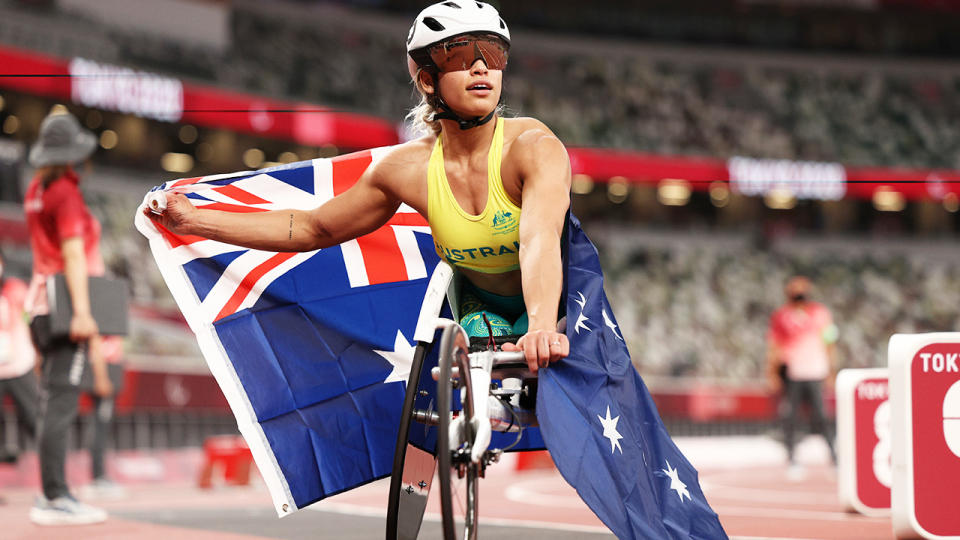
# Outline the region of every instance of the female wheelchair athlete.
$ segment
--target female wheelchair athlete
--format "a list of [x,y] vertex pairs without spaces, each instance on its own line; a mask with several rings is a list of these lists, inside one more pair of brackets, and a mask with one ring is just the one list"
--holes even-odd
[[[418,321],[415,337],[417,343],[402,411],[389,494],[386,533],[387,540],[413,540],[419,534],[435,470],[438,474],[443,536],[446,540],[477,539],[479,481],[489,464],[497,462],[501,454],[519,442],[525,428],[538,425],[534,413],[536,376],[530,372],[521,351],[509,352],[497,350],[503,342],[515,340],[518,336],[503,336],[495,338],[469,338],[461,326],[452,320],[438,317],[445,297],[455,312],[456,284],[452,267],[441,261],[432,275]],[[516,433],[516,440],[502,448],[490,448],[492,432]],[[425,366],[425,361],[439,335],[437,366]],[[435,445],[430,445],[428,434],[435,425]]]

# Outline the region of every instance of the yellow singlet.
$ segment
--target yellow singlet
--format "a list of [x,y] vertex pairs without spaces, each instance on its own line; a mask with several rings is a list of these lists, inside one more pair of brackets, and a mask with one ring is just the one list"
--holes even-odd
[[502,273],[519,269],[519,222],[521,209],[512,202],[504,190],[500,172],[503,144],[503,118],[498,118],[488,157],[488,195],[485,209],[478,215],[473,215],[463,210],[454,197],[445,174],[442,139],[439,135],[430,158],[428,170],[428,218],[438,255],[453,265],[486,273]]

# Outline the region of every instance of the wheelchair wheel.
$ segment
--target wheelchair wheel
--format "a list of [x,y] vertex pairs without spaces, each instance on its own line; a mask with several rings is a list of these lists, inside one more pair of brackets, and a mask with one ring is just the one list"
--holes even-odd
[[425,376],[422,374],[424,361],[431,347],[430,343],[418,342],[411,367],[394,456],[394,461],[388,499],[386,530],[386,540],[416,540],[420,530],[436,466],[436,457],[410,443],[410,430],[423,425],[414,419],[418,395],[429,377],[429,370]]
[[[472,421],[473,413],[473,400],[470,376],[467,338],[460,326],[452,323],[443,332],[440,344],[439,371],[437,386],[438,410],[440,414],[437,447],[437,459],[443,532],[445,540],[475,540],[477,536],[479,466],[470,460],[471,445],[474,437]],[[455,404],[453,397],[453,390],[462,388],[462,405]]]

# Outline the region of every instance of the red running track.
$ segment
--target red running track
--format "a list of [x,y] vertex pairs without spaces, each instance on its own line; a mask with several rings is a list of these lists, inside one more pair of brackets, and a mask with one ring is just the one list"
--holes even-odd
[[[355,528],[353,538],[373,537],[355,531],[381,531],[386,502],[387,481],[380,481],[337,496],[314,506],[323,513],[307,510],[278,521],[265,488],[257,477],[250,487],[219,487],[209,491],[196,488],[196,476],[202,458],[198,450],[112,455],[107,468],[124,482],[128,495],[121,499],[95,501],[113,515],[106,524],[79,527],[43,528],[31,524],[26,517],[37,489],[35,456],[26,455],[17,466],[0,465],[0,493],[5,501],[0,506],[0,539],[37,539],[75,537],[97,539],[139,538],[144,540],[180,538],[221,539],[295,537],[287,534],[265,532],[298,519],[311,520],[311,538],[341,538],[343,530],[324,530],[336,513],[349,521],[339,527]],[[751,463],[698,463],[699,450],[683,448],[700,469],[701,485],[731,538],[874,539],[893,537],[889,518],[870,518],[844,512],[837,498],[836,477],[831,466],[809,462],[804,478],[798,481],[788,478],[786,466],[774,459],[752,459]],[[563,530],[577,538],[613,538],[555,470],[516,471],[508,461],[490,467],[488,476],[481,483],[481,524],[511,526],[529,531],[524,538],[549,538]],[[74,485],[81,485],[88,471],[86,455],[74,455],[68,467]],[[241,513],[256,513],[253,527],[244,528],[233,522]],[[427,520],[436,520],[436,501],[432,499]],[[715,449],[720,441],[709,439],[706,446]]]

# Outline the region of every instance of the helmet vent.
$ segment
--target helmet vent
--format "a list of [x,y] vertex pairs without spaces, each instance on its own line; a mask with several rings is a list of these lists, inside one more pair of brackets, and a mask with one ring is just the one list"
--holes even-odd
[[480,2],[475,2],[477,6],[479,9],[483,9],[485,5]]
[[461,6],[457,3],[453,1],[446,1],[448,2],[443,2],[442,5],[453,8],[460,9],[461,9]]
[[506,29],[506,27],[505,23],[501,17],[499,23],[501,29]]
[[429,28],[434,31],[440,32],[446,28],[438,21],[432,17],[427,17],[423,19],[423,23]]

